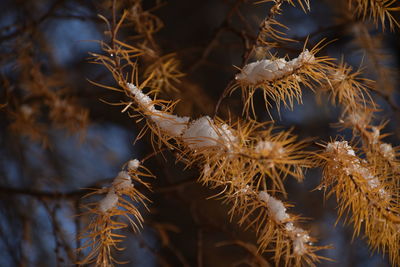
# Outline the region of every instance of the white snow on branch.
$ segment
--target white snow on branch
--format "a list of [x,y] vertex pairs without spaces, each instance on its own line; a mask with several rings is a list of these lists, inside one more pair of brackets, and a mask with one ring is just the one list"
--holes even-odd
[[[363,166],[361,161],[356,155],[353,149],[348,143],[347,141],[336,141],[329,143],[326,147],[326,152],[331,153],[335,155],[333,159],[335,162],[342,163],[344,166],[343,170],[345,171],[347,175],[353,175],[364,178],[367,182],[370,188],[374,189],[381,186],[379,179],[373,175],[369,169]],[[386,197],[387,193],[383,188],[379,189],[379,194]],[[343,157],[343,155],[348,155],[352,157],[351,161],[347,158]]]
[[174,137],[178,137],[181,136],[186,128],[189,121],[189,117],[181,117],[163,112],[157,110],[154,114],[150,116],[151,120],[161,129],[165,131]]
[[123,190],[127,188],[129,188],[133,186],[129,173],[125,171],[122,171],[118,173],[118,174],[114,179],[112,183],[112,186],[116,192],[122,191]]
[[380,134],[380,129],[376,127],[372,127],[372,134],[373,138],[372,143],[378,145],[379,152],[380,152],[383,157],[390,161],[395,160],[396,157],[395,152],[391,144],[385,143],[380,141],[381,133]]
[[99,203],[99,209],[102,213],[106,213],[106,212],[114,207],[115,207],[118,202],[118,196],[112,188],[107,194]]
[[256,145],[254,150],[256,153],[267,154],[272,154],[277,157],[280,157],[284,155],[285,151],[285,150],[280,143],[276,142],[268,141],[258,141]]
[[353,156],[356,156],[355,152],[351,146],[350,145],[349,146],[347,141],[334,141],[336,142],[331,142],[327,144],[325,151],[329,153],[346,154]]
[[381,143],[379,146],[380,151],[384,157],[388,160],[395,160],[396,156],[395,157],[395,152],[391,144],[385,143]]
[[185,143],[187,143],[190,148],[195,149],[205,147],[214,147],[221,146],[230,148],[232,143],[236,141],[237,139],[230,129],[228,125],[224,124],[218,127],[211,118],[207,116],[204,116],[190,123],[188,127],[184,132],[182,136]]
[[292,74],[295,70],[299,69],[306,64],[315,62],[315,58],[313,54],[307,50],[304,50],[298,57],[293,59],[294,60],[287,61],[283,58],[272,60],[266,59],[247,64],[244,67],[239,74],[236,75],[235,79],[241,82],[254,85],[262,82],[269,81],[273,81],[282,78],[287,75]]
[[286,213],[286,209],[283,203],[275,198],[271,196],[265,191],[260,191],[258,197],[259,199],[267,204],[270,215],[279,223],[281,223],[290,218],[290,216]]
[[[111,184],[107,194],[104,198],[99,201],[99,205],[98,207],[101,212],[105,213],[116,206],[118,202],[118,195],[125,190],[133,187],[134,185],[131,178],[130,174],[126,171],[120,171]],[[128,162],[128,170],[134,171],[139,167],[140,163],[138,159],[133,159]]]
[[130,160],[128,163],[127,169],[130,171],[133,171],[138,169],[140,165],[140,161],[136,159],[132,159],[134,160]]
[[292,222],[286,222],[290,220],[290,216],[287,212],[283,202],[275,198],[270,195],[265,191],[260,191],[258,195],[258,199],[262,201],[267,205],[269,213],[274,219],[278,224],[284,224],[285,229],[292,240],[293,244],[293,250],[294,254],[298,255],[302,255],[306,253],[307,249],[306,244],[310,241],[310,237],[306,231],[298,227],[295,227]]
[[156,110],[154,106],[153,101],[149,96],[145,94],[133,84],[131,83],[127,83],[130,93],[131,92],[135,99],[137,103],[140,107],[142,109],[150,112],[154,112]]
[[154,122],[158,127],[173,137],[181,137],[186,144],[192,149],[197,149],[203,147],[217,147],[226,148],[230,150],[235,142],[237,142],[237,138],[227,124],[218,125],[208,116],[204,116],[189,123],[190,117],[181,117],[165,112],[156,109],[151,98],[145,94],[134,85],[130,83],[126,83],[128,87],[139,107],[143,110],[150,120]]
[[[291,233],[293,237],[293,250],[294,254],[299,255],[303,255],[307,253],[307,249],[306,244],[311,244],[310,241],[310,237],[306,231],[298,227],[290,226],[293,223],[287,223],[285,227],[285,229]],[[291,231],[288,230],[291,229]]]
[[164,112],[156,109],[151,98],[140,90],[133,84],[127,83],[130,92],[131,92],[140,108],[145,111],[151,120],[161,129],[169,134],[174,137],[179,137],[183,132],[186,128],[190,118],[188,117],[181,117]]

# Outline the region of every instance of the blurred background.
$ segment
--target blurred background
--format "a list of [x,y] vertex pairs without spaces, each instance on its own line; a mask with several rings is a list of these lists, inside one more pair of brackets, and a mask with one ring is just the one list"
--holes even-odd
[[[101,14],[110,20],[112,0],[1,0],[0,23],[0,266],[72,266],[87,252],[75,253],[81,242],[77,237],[91,219],[80,215],[88,188],[100,188],[108,184],[127,160],[149,156],[153,150],[148,136],[136,141],[141,126],[120,110],[124,107],[110,105],[124,100],[125,95],[93,85],[88,80],[114,86],[113,76],[102,66],[90,63],[89,53],[103,53],[98,40],[109,41],[104,37],[105,23],[96,15]],[[166,151],[146,161],[145,165],[157,178],[151,181],[153,192],[143,192],[151,199],[150,212],[143,210],[145,225],[139,236],[126,229],[125,251],[115,252],[115,258],[130,262],[124,266],[273,266],[270,254],[261,259],[256,253],[254,233],[237,226],[235,217],[231,223],[227,214],[229,207],[217,200],[208,198],[216,193],[195,182],[199,175],[197,169],[184,169],[184,164],[177,163],[174,153]],[[174,86],[178,90],[159,93],[162,99],[181,100],[177,107],[177,113],[195,118],[201,115],[212,115],[218,99],[237,71],[234,66],[242,66],[243,54],[249,40],[254,40],[261,22],[271,7],[270,3],[256,5],[250,0],[175,0],[171,1],[144,1],[143,9],[157,17],[160,28],[153,36],[157,44],[157,54],[172,55],[180,62],[179,69],[184,74]],[[267,52],[275,55],[297,57],[309,36],[307,47],[311,48],[321,40],[332,41],[320,54],[342,59],[355,68],[363,67],[364,77],[376,80],[376,91],[372,96],[381,108],[377,122],[386,119],[390,121],[384,131],[392,134],[384,140],[394,146],[400,145],[400,109],[399,86],[400,40],[399,29],[384,31],[369,21],[362,21],[349,10],[347,0],[311,0],[311,11],[306,13],[301,8],[284,3],[277,20],[288,27],[287,36],[299,42],[284,44]],[[387,258],[379,253],[372,254],[363,238],[352,238],[353,228],[341,220],[337,222],[335,198],[324,201],[323,191],[314,190],[321,181],[321,169],[308,170],[304,182],[299,183],[289,177],[286,182],[290,202],[296,206],[288,211],[308,218],[304,225],[323,245],[332,244],[335,248],[321,253],[334,261],[321,263],[317,266],[389,266]],[[318,102],[313,92],[305,88],[302,105],[296,105],[293,111],[281,108],[280,117],[276,109],[271,111],[276,124],[286,128],[294,127],[294,132],[302,139],[313,137],[326,142],[340,134],[351,139],[351,132],[340,132],[331,125],[339,120],[340,108],[331,106],[325,95]],[[223,118],[241,116],[242,106],[240,93],[236,92],[222,103],[219,115]],[[132,44],[140,43],[137,26],[128,24],[121,30],[120,39]],[[257,119],[263,121],[271,120],[262,101],[256,101]],[[120,0],[117,5],[120,15],[124,9],[134,13],[135,0]],[[150,59],[141,64],[152,64]]]

